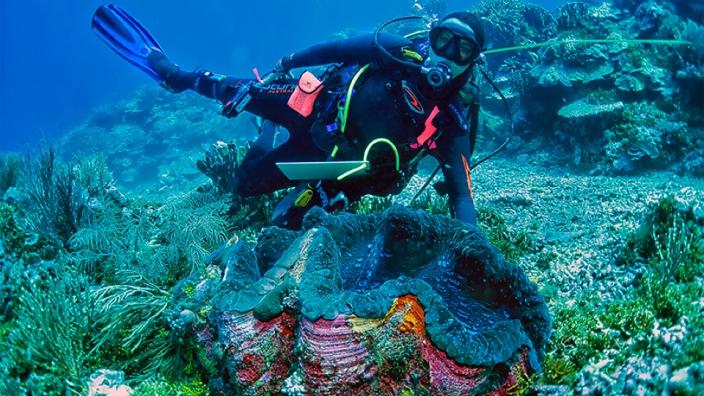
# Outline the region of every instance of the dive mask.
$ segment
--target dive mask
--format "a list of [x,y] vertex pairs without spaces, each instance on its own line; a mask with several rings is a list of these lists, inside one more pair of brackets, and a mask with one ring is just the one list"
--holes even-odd
[[434,53],[440,56],[450,60],[460,66],[466,66],[476,59],[479,54],[480,50],[475,37],[474,31],[469,26],[455,18],[450,18],[442,22],[431,30],[429,34],[430,45]]

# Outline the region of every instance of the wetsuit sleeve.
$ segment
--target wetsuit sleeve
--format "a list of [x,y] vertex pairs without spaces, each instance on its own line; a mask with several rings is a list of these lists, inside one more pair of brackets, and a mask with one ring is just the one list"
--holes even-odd
[[457,131],[446,131],[437,142],[438,146],[437,150],[436,157],[441,163],[444,177],[449,198],[451,213],[453,217],[467,224],[476,225],[476,212],[473,200],[471,173],[470,165],[471,149],[470,138],[458,128]]
[[[382,52],[374,44],[374,34],[368,34],[362,36],[319,44],[308,48],[285,57],[281,61],[281,65],[287,70],[295,68],[319,65],[333,63],[370,63],[372,62],[383,63],[384,59]],[[412,46],[412,42],[404,37],[392,34],[380,33],[378,37],[379,44],[390,51],[406,46]]]

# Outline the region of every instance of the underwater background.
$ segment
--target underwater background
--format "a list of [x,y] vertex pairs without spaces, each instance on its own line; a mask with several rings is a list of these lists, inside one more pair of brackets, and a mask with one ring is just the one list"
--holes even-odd
[[[108,49],[89,28],[98,1],[65,2],[3,0],[0,9],[0,395],[10,395],[389,394],[704,395],[704,3],[679,0],[539,1],[502,0],[282,1],[122,1],[118,3],[149,28],[169,56],[187,71],[200,67],[235,76],[252,76],[253,66],[266,73],[281,56],[319,42],[369,32],[389,19],[409,14],[431,16],[468,8],[483,18],[489,50],[517,46],[528,48],[486,55],[486,69],[506,97],[513,113],[514,133],[506,150],[471,173],[480,226],[469,230],[450,219],[447,197],[430,188],[413,200],[435,165],[426,161],[403,193],[386,197],[366,196],[339,215],[313,212],[301,232],[269,227],[272,211],[283,192],[248,199],[220,194],[194,164],[216,140],[233,141],[243,154],[256,133],[252,117],[223,118],[218,104],[191,93],[171,95]],[[487,83],[481,83],[481,117],[476,159],[497,148],[511,134],[503,102]],[[577,44],[578,39],[606,39],[610,42]],[[655,45],[631,40],[663,40]],[[553,39],[554,45],[531,46]]]
[[[115,61],[114,54],[97,39],[90,28],[90,18],[97,7],[106,3],[98,1],[61,2],[5,0],[0,5],[0,104],[0,118],[3,129],[0,150],[33,147],[42,136],[53,138],[61,135],[94,107],[111,103],[125,97],[147,81],[143,75]],[[187,69],[205,67],[232,75],[250,75],[254,66],[266,72],[281,55],[327,39],[342,29],[369,31],[384,21],[411,11],[408,0],[338,2],[319,0],[294,1],[273,0],[261,5],[253,2],[214,0],[198,3],[182,0],[164,2],[127,0],[118,4],[141,18],[145,25],[158,32],[158,40],[172,58]],[[474,3],[451,0],[444,3],[449,11],[469,7]],[[558,1],[545,1],[540,4],[552,10],[559,5]]]

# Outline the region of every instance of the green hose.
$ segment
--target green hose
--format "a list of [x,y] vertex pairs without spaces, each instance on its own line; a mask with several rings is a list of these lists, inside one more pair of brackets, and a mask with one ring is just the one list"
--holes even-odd
[[577,39],[569,40],[553,40],[540,43],[494,49],[484,51],[483,54],[492,54],[545,47],[554,45],[577,44],[619,44],[623,43],[628,44],[654,44],[658,45],[662,44],[667,45],[693,45],[692,41],[682,40],[652,39]]
[[348,88],[345,101],[343,113],[342,117],[340,121],[341,121],[340,132],[344,133],[346,129],[347,121],[351,99],[353,90],[358,80],[364,72],[371,66],[367,64],[360,69],[354,76]]
[[400,171],[400,157],[397,149],[395,145],[389,139],[383,138],[377,138],[370,142],[368,146],[366,147],[363,160],[365,163],[349,171],[348,171],[337,177],[338,181],[343,179],[353,174],[363,170],[367,168],[368,164],[368,156],[372,146],[376,145],[378,143],[384,143],[388,144],[391,148],[394,154],[395,158],[395,165],[396,171]]

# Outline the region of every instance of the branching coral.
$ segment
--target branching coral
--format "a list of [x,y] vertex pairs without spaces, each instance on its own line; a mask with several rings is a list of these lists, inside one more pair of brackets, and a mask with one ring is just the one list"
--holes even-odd
[[177,259],[184,258],[193,269],[201,265],[207,255],[216,247],[225,241],[226,221],[224,216],[228,209],[228,205],[225,199],[214,194],[194,192],[182,198],[174,200],[160,210],[162,221],[160,227],[161,231],[155,239],[157,241],[166,241],[168,245],[168,255]]
[[95,157],[69,165],[60,160],[54,146],[40,152],[38,160],[27,156],[23,162],[21,179],[19,189],[27,196],[26,219],[28,225],[32,230],[55,240],[65,246],[76,231],[90,220],[92,210],[100,203],[100,199],[110,191],[113,181],[101,157]]

